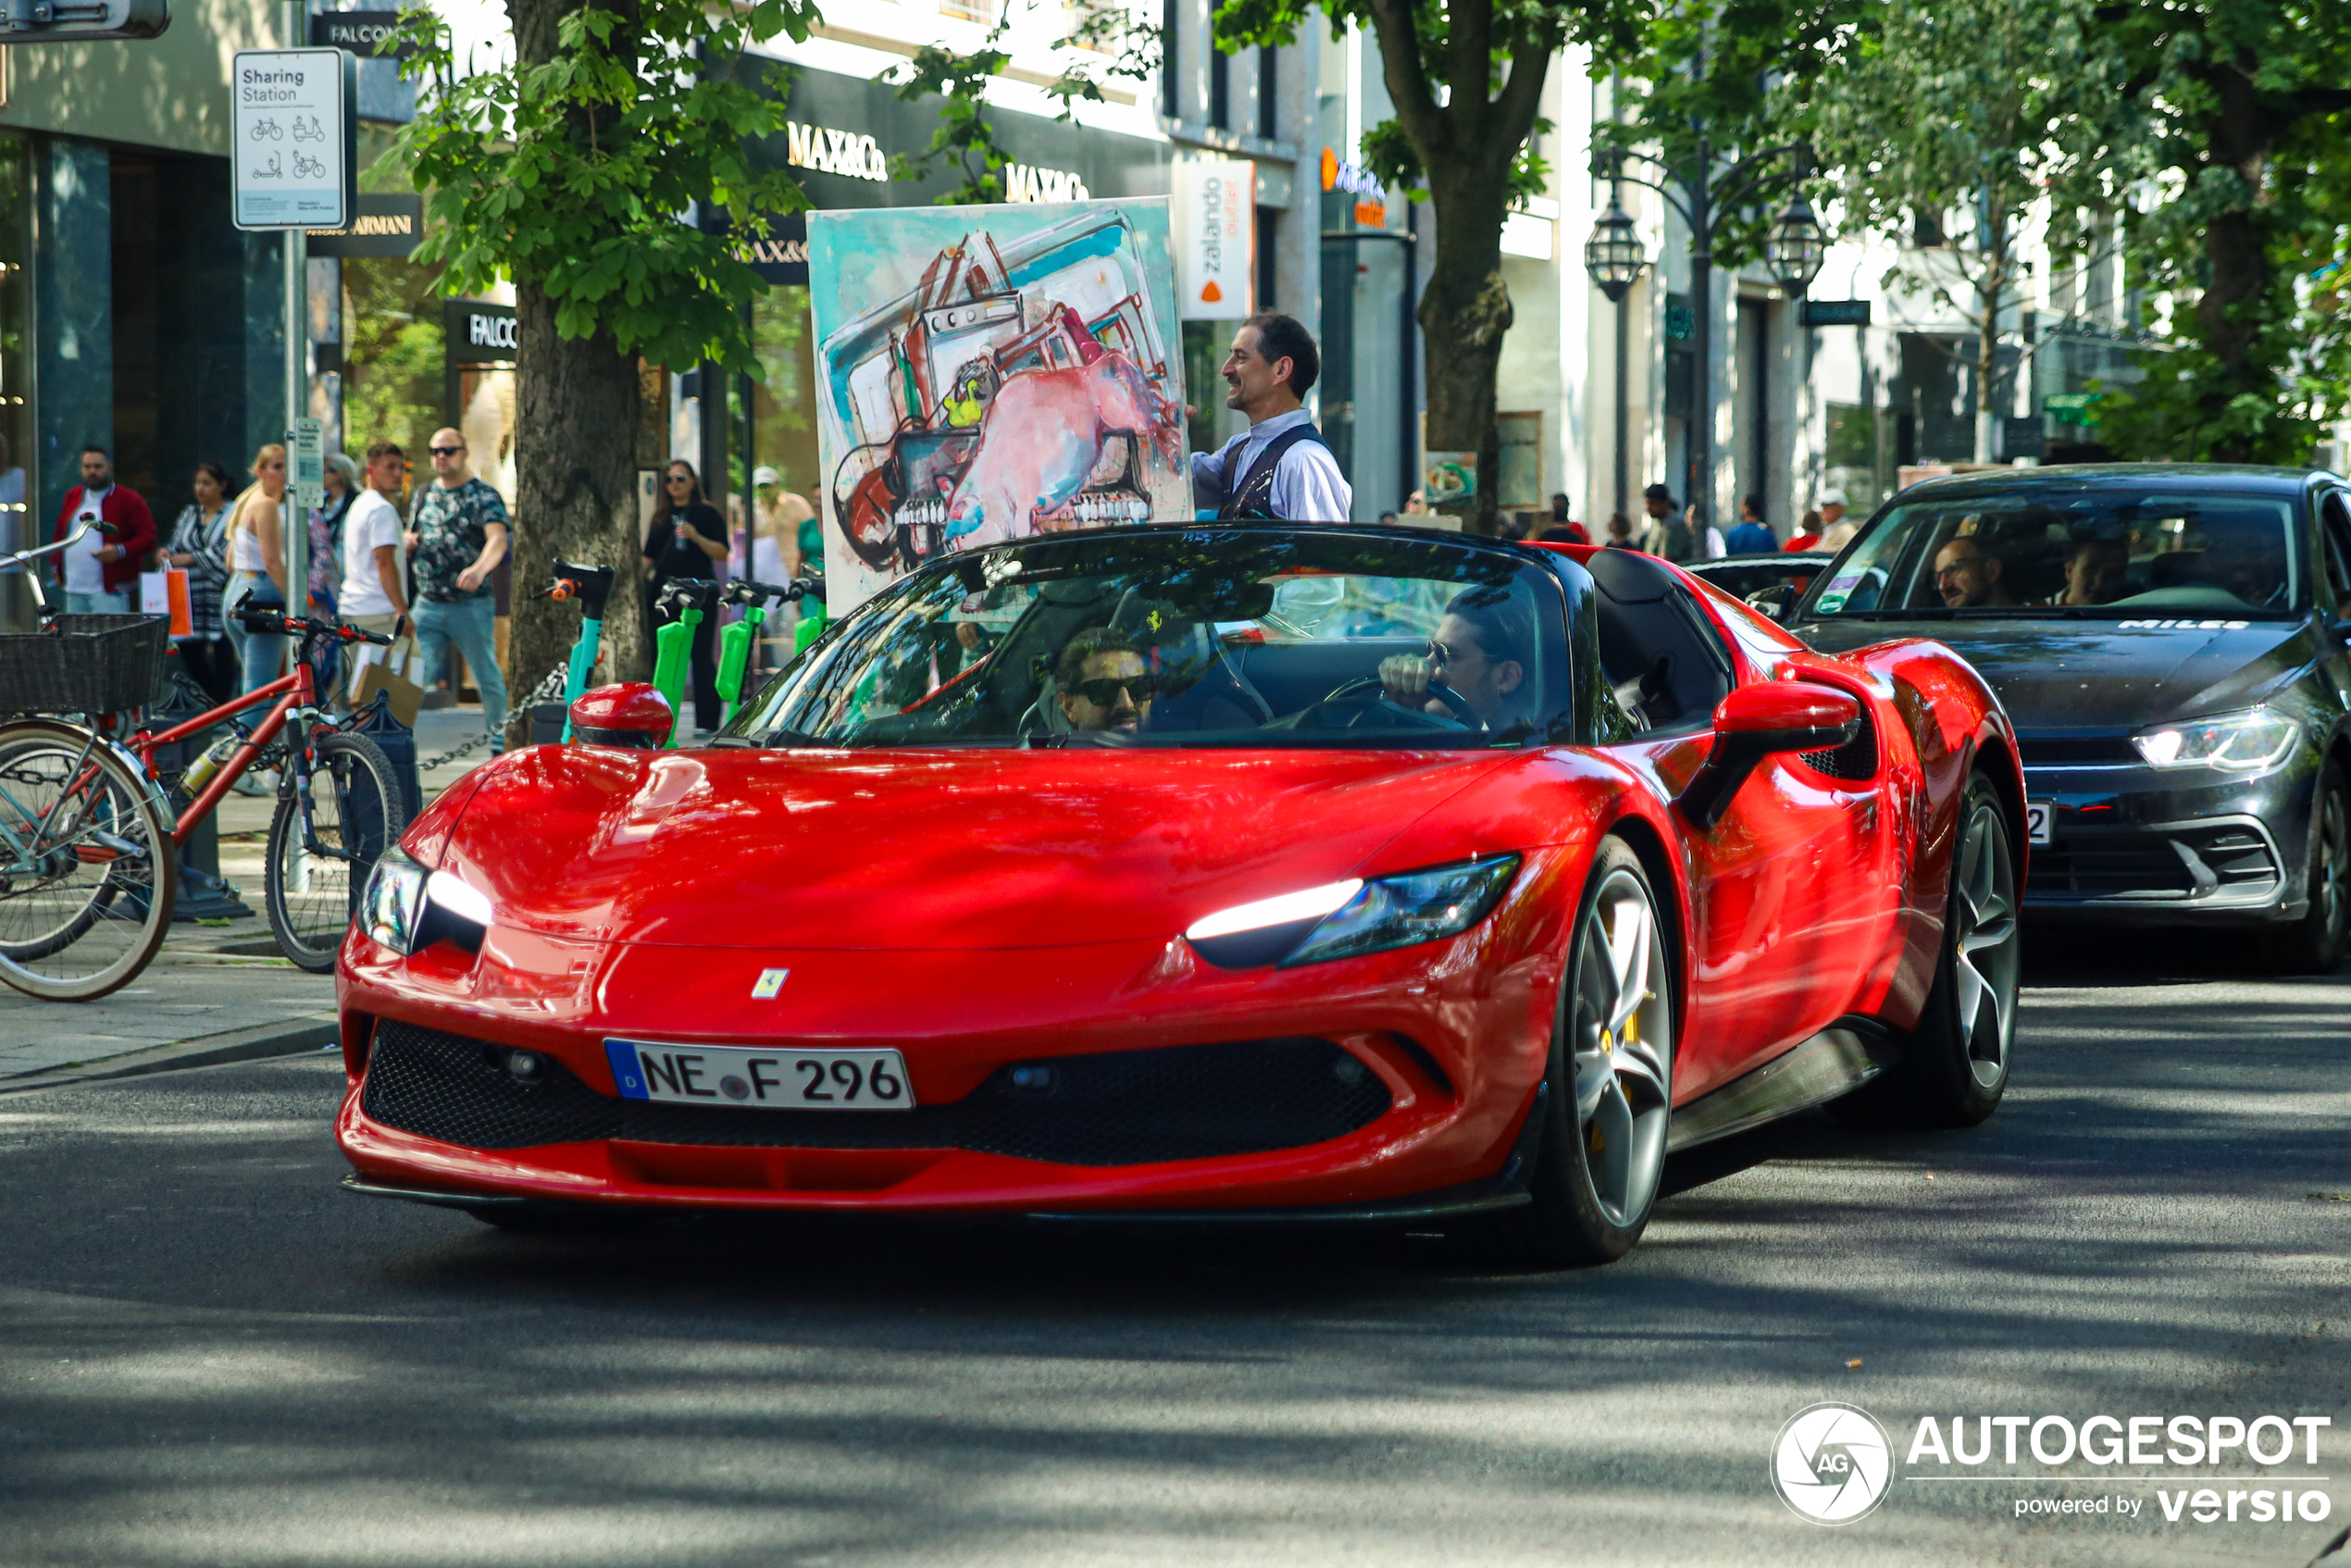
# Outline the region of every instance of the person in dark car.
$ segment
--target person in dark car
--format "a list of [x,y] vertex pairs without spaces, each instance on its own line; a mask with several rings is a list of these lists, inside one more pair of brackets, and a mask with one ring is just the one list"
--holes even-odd
[[2283,601],[2286,579],[2285,541],[2275,528],[2256,525],[2229,527],[2208,534],[2199,567],[2206,581],[2233,595],[2248,607],[2262,608]]
[[2126,579],[2129,565],[2129,545],[2121,538],[2091,536],[2076,541],[2065,564],[2066,587],[2052,603],[2071,606],[2102,605],[2113,603],[2131,591]]
[[1941,547],[1934,559],[1934,582],[1945,604],[1951,608],[2004,607],[2019,603],[2003,585],[2004,562],[1970,535],[1953,539]]
[[1379,673],[1386,696],[1403,706],[1419,706],[1434,716],[1454,716],[1457,710],[1428,691],[1437,680],[1458,696],[1486,729],[1499,732],[1526,718],[1527,681],[1535,643],[1532,621],[1506,589],[1476,588],[1461,592],[1449,603],[1423,655],[1395,655],[1382,661]]
[[1157,687],[1134,642],[1110,628],[1097,628],[1078,633],[1064,646],[1055,666],[1058,700],[1064,716],[1075,730],[1138,733],[1148,720]]

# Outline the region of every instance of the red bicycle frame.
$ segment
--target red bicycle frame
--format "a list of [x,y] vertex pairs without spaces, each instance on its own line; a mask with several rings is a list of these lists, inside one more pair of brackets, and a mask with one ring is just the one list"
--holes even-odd
[[292,672],[160,733],[137,732],[125,743],[137,753],[143,766],[152,777],[155,773],[154,754],[157,748],[193,737],[236,713],[258,706],[282,694],[256,728],[249,735],[177,820],[172,836],[176,846],[184,846],[193,829],[243,774],[260,752],[280,735],[291,713],[317,704],[312,669],[307,660],[297,657]]

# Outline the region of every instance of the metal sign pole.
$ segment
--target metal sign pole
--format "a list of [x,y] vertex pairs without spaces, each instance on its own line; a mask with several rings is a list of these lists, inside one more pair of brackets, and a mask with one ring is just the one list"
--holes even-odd
[[[297,226],[281,230],[284,269],[285,406],[287,490],[280,518],[286,581],[285,599],[290,615],[308,614],[308,519],[295,486],[295,423],[308,413],[305,230]],[[306,0],[289,0],[285,7],[287,49],[300,49],[305,44]]]

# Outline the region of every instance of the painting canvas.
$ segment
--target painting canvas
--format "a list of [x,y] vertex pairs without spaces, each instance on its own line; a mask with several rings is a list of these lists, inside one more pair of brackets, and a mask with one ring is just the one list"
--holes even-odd
[[820,490],[828,607],[836,614],[943,553],[1046,532],[1190,516],[1182,377],[1166,201],[1158,198],[1062,204],[879,209],[810,214],[810,283],[818,387]]

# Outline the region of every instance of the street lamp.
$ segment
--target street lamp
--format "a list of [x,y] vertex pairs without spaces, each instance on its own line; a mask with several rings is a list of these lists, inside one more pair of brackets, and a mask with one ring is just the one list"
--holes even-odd
[[1596,284],[1611,303],[1621,303],[1629,289],[1646,268],[1648,260],[1634,220],[1613,198],[1611,206],[1598,220],[1584,250],[1585,267]]
[[1774,280],[1793,295],[1802,295],[1822,268],[1825,258],[1826,238],[1813,212],[1799,191],[1768,231],[1764,245],[1765,262]]
[[[1714,312],[1713,263],[1724,229],[1777,190],[1797,185],[1813,168],[1809,147],[1797,142],[1735,156],[1719,154],[1701,125],[1689,156],[1675,160],[1611,145],[1604,168],[1596,156],[1594,172],[1656,191],[1681,218],[1690,237],[1690,288],[1692,303],[1692,402],[1686,433],[1688,500],[1700,505],[1701,519],[1710,512],[1713,490],[1713,415],[1710,361]],[[1806,284],[1819,270],[1826,248],[1817,221],[1799,196],[1773,226],[1766,250],[1774,276],[1784,282],[1798,274]],[[1788,269],[1784,272],[1776,250],[1784,231]],[[1648,174],[1624,171],[1628,162],[1648,169]]]

